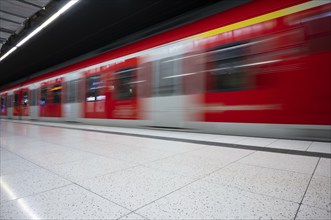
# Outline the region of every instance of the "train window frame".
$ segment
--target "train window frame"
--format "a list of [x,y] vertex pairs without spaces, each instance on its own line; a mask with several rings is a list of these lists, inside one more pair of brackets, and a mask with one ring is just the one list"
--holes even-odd
[[29,96],[28,91],[24,91],[22,94],[22,106],[27,107],[29,104]]
[[66,103],[77,103],[78,101],[78,91],[77,93],[78,87],[78,80],[72,80],[67,82],[67,86]]
[[6,109],[7,109],[7,103],[6,96],[1,96],[0,99],[0,106],[1,112],[4,112],[3,108]]
[[31,89],[31,99],[30,97],[31,100],[30,105],[32,106],[36,106],[37,104],[37,89],[33,89],[32,91]]
[[60,84],[56,84],[54,85],[53,85],[51,89],[52,95],[52,104],[61,104],[62,100],[62,85]]
[[153,66],[153,62],[149,61],[147,62],[145,62],[139,65],[137,72],[137,97],[142,98],[148,98],[152,96],[152,84]]
[[[47,101],[48,97],[47,96],[48,90],[47,86],[45,86],[41,88],[40,91],[40,106],[43,106],[48,104],[48,99]],[[46,94],[43,94],[44,93]]]
[[[158,60],[155,62],[156,68],[154,68],[157,72],[157,77],[154,78],[153,83],[153,95],[156,96],[169,96],[180,95],[181,93],[181,77],[177,74],[182,71],[180,71],[180,56],[171,56],[173,57],[168,57]],[[169,68],[169,64],[172,64],[171,68]],[[167,66],[162,65],[166,63]],[[163,72],[161,71],[166,70]]]
[[115,72],[115,78],[116,82],[115,85],[116,93],[116,97],[115,95],[116,100],[126,100],[130,99],[137,98],[137,87],[135,82],[136,78],[136,74],[135,69],[136,71],[137,67],[130,66],[132,67],[128,67],[122,68],[120,69]]
[[243,68],[244,61],[247,54],[245,45],[247,45],[248,41],[239,41],[223,45],[218,46],[213,48],[208,51],[207,66],[207,72],[209,76],[209,84],[206,85],[206,90],[210,92],[228,92],[245,90],[253,88],[248,85],[250,75],[247,69]]
[[[98,74],[87,77],[86,84],[86,91],[85,100],[86,102],[90,102],[101,101],[100,98],[97,97],[102,96],[104,95],[99,91],[102,90],[104,87],[104,82],[102,77],[103,77],[101,73],[99,74]],[[88,82],[94,78],[98,78],[99,80],[99,85],[96,84],[97,87],[92,89],[90,87],[90,82]],[[94,83],[96,82],[95,80]],[[94,92],[91,92],[92,91]]]
[[33,106],[33,99],[32,101],[33,97],[33,90],[29,90],[29,94],[28,94],[30,102],[30,104],[29,102],[30,106]]
[[85,100],[86,88],[86,84],[85,79],[81,78],[80,78],[78,79],[77,80],[77,103],[83,103]]
[[8,95],[7,98],[7,108],[12,108],[13,104],[12,106],[12,95]]
[[18,107],[19,105],[19,95],[20,94],[16,93],[14,95],[13,105],[14,107]]

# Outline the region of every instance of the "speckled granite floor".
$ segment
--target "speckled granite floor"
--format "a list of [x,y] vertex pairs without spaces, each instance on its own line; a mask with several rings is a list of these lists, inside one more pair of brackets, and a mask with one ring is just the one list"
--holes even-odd
[[[7,121],[1,121],[0,145],[1,161],[1,191],[0,219],[260,219],[331,219],[331,163],[329,158],[325,158],[225,147],[113,134],[36,125],[14,123]],[[268,145],[273,144],[285,148],[311,147],[313,143],[299,142],[273,141],[266,139],[238,139],[238,137],[222,138],[224,140],[241,142],[245,144]],[[189,138],[187,134],[183,133],[183,138]]]

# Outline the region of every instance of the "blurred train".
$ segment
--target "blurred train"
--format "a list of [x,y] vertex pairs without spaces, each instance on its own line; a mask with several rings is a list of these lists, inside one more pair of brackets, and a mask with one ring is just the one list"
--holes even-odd
[[319,140],[330,141],[331,131],[331,8],[330,1],[309,1],[305,0],[275,1],[257,0],[156,35],[54,71],[7,88],[0,93],[2,117],[18,119],[32,119],[54,121],[64,121],[121,126],[145,126],[194,130],[212,133]]

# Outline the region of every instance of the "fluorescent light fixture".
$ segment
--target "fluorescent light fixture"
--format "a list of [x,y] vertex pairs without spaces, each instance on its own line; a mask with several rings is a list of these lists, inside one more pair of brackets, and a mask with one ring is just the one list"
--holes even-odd
[[32,32],[16,45],[18,47],[22,46],[22,45],[35,35],[38,33],[52,22],[71,7],[79,1],[80,0],[71,0],[65,5],[57,12],[48,19],[40,26],[37,28]]
[[22,40],[14,47],[6,53],[0,58],[0,62],[16,49],[21,46],[25,43],[31,38],[38,33],[43,29],[57,18],[66,11],[79,1],[80,0],[71,0],[58,11],[48,19],[42,24],[38,27]]
[[0,62],[4,59],[10,54],[18,48],[16,46],[12,48],[0,58]]

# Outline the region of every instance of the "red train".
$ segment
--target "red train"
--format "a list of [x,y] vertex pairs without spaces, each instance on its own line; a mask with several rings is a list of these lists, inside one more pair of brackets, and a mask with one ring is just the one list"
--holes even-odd
[[191,129],[216,133],[271,137],[331,140],[331,128],[331,4],[327,1],[294,0],[290,1],[265,1],[257,0],[137,42],[77,63],[8,88],[0,92],[2,117],[47,120],[69,121],[126,126],[150,126]]

